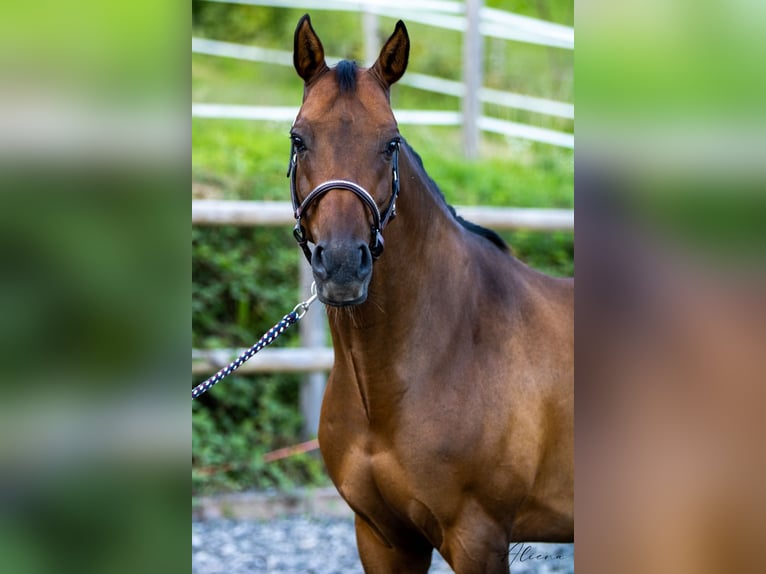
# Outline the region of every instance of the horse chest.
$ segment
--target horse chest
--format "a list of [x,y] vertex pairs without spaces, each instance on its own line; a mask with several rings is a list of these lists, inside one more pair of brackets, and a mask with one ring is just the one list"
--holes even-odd
[[[334,427],[334,432],[325,432],[323,438],[326,442],[335,437],[333,453],[326,457],[328,470],[339,492],[353,510],[369,524],[384,544],[396,546],[407,542],[407,533],[416,530],[425,535],[435,546],[439,545],[443,536],[441,524],[444,517],[436,518],[437,499],[442,498],[441,506],[453,496],[441,496],[427,480],[434,478],[434,473],[412,461],[417,457],[417,449],[402,453],[370,433],[345,433],[340,430],[344,427]],[[440,477],[441,482],[447,477],[446,473]],[[439,508],[440,517],[444,509]]]
[[435,542],[441,538],[440,528],[432,512],[419,495],[417,485],[420,477],[390,449],[372,450],[368,441],[362,446],[358,440],[356,444],[350,444],[349,449],[336,466],[329,469],[339,492],[355,512],[371,526],[381,540],[388,545],[398,545],[408,530],[418,530]]

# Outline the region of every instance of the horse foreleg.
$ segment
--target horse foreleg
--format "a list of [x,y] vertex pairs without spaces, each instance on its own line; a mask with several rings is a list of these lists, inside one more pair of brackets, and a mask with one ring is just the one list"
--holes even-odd
[[383,543],[366,522],[356,515],[355,525],[358,550],[366,574],[427,574],[431,562],[432,548],[427,545],[413,541],[412,546],[406,548],[390,547]]
[[486,517],[475,515],[468,517],[464,516],[445,536],[440,552],[456,574],[509,574],[509,554],[506,542],[506,535],[500,526],[494,523]]

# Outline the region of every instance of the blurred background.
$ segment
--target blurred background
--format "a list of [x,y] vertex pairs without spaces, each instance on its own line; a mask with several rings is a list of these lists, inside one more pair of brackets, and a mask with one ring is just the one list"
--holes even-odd
[[[247,27],[245,38],[207,30],[198,3],[43,1],[0,5],[0,384],[4,393],[0,408],[0,562],[9,572],[169,572],[189,569],[189,456],[194,455],[194,494],[323,482],[321,466],[310,457],[285,459],[267,468],[258,454],[304,438],[297,404],[304,375],[275,375],[275,386],[243,378],[223,382],[219,394],[232,404],[231,436],[241,436],[242,411],[257,409],[264,441],[248,430],[231,447],[205,429],[228,419],[221,403],[204,415],[188,405],[189,346],[203,349],[247,345],[298,299],[298,253],[285,229],[193,226],[194,244],[189,245],[190,185],[196,198],[286,200],[287,122],[228,121],[190,116],[189,75],[196,103],[298,107],[301,85],[288,66],[189,52],[189,37],[290,51],[296,18],[309,10],[331,56],[364,59],[362,16],[309,7],[284,9],[283,28]],[[766,208],[766,149],[764,4],[750,0],[590,1],[577,3],[577,393],[577,562],[588,572],[718,573],[763,572],[766,529],[764,392]],[[467,161],[461,129],[401,123],[402,129],[452,203],[571,209],[572,149],[483,130],[474,160]],[[573,79],[567,68],[571,50],[491,37],[484,41],[484,87],[571,105]],[[458,34],[406,19],[414,42],[410,72],[460,81],[462,52]],[[567,234],[505,231],[519,256],[552,273],[572,273]],[[572,119],[483,101],[484,116],[569,134]],[[394,108],[462,112],[462,99],[401,84],[394,87]],[[484,5],[571,27],[571,8],[559,3],[488,3]],[[281,285],[285,296],[239,312],[233,301],[261,301],[270,284]],[[388,36],[395,19],[379,14],[378,39]],[[222,71],[230,66],[241,83],[236,96]],[[269,96],[280,74],[292,85],[276,97]],[[455,59],[432,68],[426,61],[452,53]],[[515,65],[517,58],[539,62],[531,69]],[[253,288],[250,281],[269,276],[269,285]],[[189,307],[194,283],[194,338]],[[192,428],[203,429],[191,446]],[[213,312],[215,299],[228,302]],[[223,550],[229,541],[212,539]]]
[[188,348],[190,343],[188,225],[191,210],[188,199],[188,29],[192,14],[146,0],[105,4],[94,0],[44,1],[32,4],[11,1],[0,6],[0,360],[0,559],[3,571],[22,573],[58,572],[185,571],[188,566],[188,462],[191,432],[188,402],[176,395],[188,380]]
[[766,572],[763,549],[766,538],[766,451],[763,447],[766,395],[766,153],[766,82],[761,71],[766,55],[760,24],[766,15],[765,4],[747,0],[692,2],[686,0],[633,2],[617,0],[577,3],[577,100],[578,112],[576,187],[577,266],[576,329],[576,464],[577,564],[583,571],[601,573]]

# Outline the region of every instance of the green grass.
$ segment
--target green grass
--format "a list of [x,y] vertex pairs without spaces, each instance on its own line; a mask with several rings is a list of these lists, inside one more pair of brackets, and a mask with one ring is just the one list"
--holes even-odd
[[263,105],[296,106],[300,105],[302,96],[302,83],[292,67],[245,61],[201,54],[192,54],[192,102],[224,103],[246,105]]
[[[522,142],[508,143],[485,138],[482,145],[483,157],[476,161],[467,161],[460,156],[460,134],[456,129],[439,127],[402,126],[401,132],[423,159],[426,170],[442,189],[449,202],[457,204],[538,207],[572,207],[573,153],[569,150]],[[193,149],[193,179],[203,187],[214,188],[220,198],[230,199],[288,200],[288,184],[285,174],[289,153],[288,128],[285,124],[223,120],[195,119],[192,123]]]

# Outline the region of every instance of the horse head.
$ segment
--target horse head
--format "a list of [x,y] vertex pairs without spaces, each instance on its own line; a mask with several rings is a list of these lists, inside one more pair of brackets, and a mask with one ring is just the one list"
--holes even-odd
[[291,178],[291,194],[297,222],[294,234],[311,264],[319,298],[323,303],[334,306],[356,305],[365,302],[373,270],[373,263],[383,252],[383,228],[394,217],[399,186],[398,174],[399,132],[390,104],[389,89],[405,73],[409,52],[409,38],[404,24],[399,21],[372,68],[360,68],[354,62],[343,61],[333,68],[327,67],[322,43],[312,27],[309,16],[305,15],[298,23],[294,39],[294,67],[304,82],[303,102],[290,133],[292,148],[288,174]]

